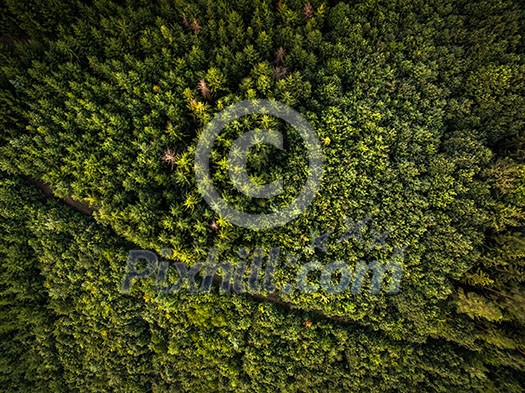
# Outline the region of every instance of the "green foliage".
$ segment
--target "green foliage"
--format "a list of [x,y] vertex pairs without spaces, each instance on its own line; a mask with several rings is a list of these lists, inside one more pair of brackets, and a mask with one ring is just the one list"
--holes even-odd
[[[279,0],[114,2],[109,0],[30,2],[3,0],[0,21],[0,238],[0,336],[0,381],[7,391],[379,391],[523,391],[525,376],[525,236],[525,118],[524,6],[519,1],[377,1],[338,2]],[[259,232],[236,227],[212,211],[196,190],[193,161],[198,138],[215,114],[235,102],[255,98],[278,100],[301,112],[319,134],[325,162],[323,184],[313,204],[298,218],[282,227]],[[268,115],[251,115],[230,123],[217,139],[210,158],[214,185],[228,202],[245,212],[273,212],[290,203],[304,185],[308,162],[301,139],[290,127]],[[152,280],[138,280],[130,295],[118,293],[129,249],[171,250],[174,259],[192,265],[203,260],[213,246],[224,260],[236,259],[236,250],[280,247],[282,263],[276,271],[276,292],[259,297],[250,295],[158,295]],[[334,261],[387,265],[398,250],[404,250],[401,291],[394,296],[369,291],[307,294],[280,291],[297,276],[293,264],[285,266],[285,258],[296,255],[299,264],[316,260],[322,267]],[[282,152],[262,145],[250,151],[248,172],[256,182],[267,183],[283,177],[284,194],[255,202],[236,190],[230,182],[226,157],[234,139],[253,128],[279,130],[285,138]],[[84,217],[57,199],[47,200],[26,181],[28,176],[49,183],[58,198],[70,198],[94,208],[93,217]],[[364,228],[341,241],[349,221],[357,221],[370,217]],[[311,237],[328,232],[324,250],[315,246]]]

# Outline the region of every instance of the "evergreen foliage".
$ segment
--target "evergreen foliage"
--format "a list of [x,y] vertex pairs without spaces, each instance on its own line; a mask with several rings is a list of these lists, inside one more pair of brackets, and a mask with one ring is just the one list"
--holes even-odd
[[[231,2],[168,0],[147,1],[67,0],[25,2],[2,0],[0,23],[0,237],[0,382],[6,391],[117,391],[121,392],[208,391],[270,392],[333,391],[457,391],[522,392],[525,387],[525,5],[513,0],[352,1],[238,0]],[[214,115],[231,104],[252,98],[280,100],[302,114],[319,134],[325,162],[323,182],[315,201],[299,218],[279,228],[259,232],[235,226],[213,212],[197,191],[193,160],[199,135]],[[303,187],[308,163],[300,137],[288,126],[271,116],[251,115],[228,124],[217,140],[210,159],[215,186],[229,203],[246,212],[273,212],[290,203]],[[206,259],[209,249],[217,249],[219,260],[240,259],[235,251],[246,247],[248,259],[259,249],[266,251],[279,247],[281,264],[275,273],[275,290],[262,294],[222,295],[216,287],[208,294],[160,294],[153,279],[136,280],[129,295],[120,292],[128,250],[145,248],[192,266]],[[346,291],[338,294],[286,292],[281,289],[296,279],[297,265],[316,260],[322,267],[339,260],[357,267],[376,261],[381,266],[402,255],[403,275],[398,294]],[[283,178],[284,194],[256,202],[237,191],[229,179],[227,153],[235,138],[254,128],[279,130],[284,136],[283,151],[263,144],[250,151],[248,172],[259,185]],[[29,177],[50,183],[57,198],[47,198],[28,181]],[[71,198],[94,209],[93,218],[76,211],[58,198]],[[309,275],[311,283],[321,285],[321,277]],[[169,273],[167,283],[177,280]]]

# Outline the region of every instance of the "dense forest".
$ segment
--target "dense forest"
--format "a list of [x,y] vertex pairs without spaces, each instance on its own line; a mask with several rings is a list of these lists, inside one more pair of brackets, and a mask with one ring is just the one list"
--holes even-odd
[[[13,392],[524,392],[525,386],[525,4],[519,0],[230,0],[90,0],[0,0],[0,391]],[[262,230],[238,226],[207,203],[197,184],[195,159],[200,137],[216,115],[237,102],[256,99],[282,103],[300,113],[317,134],[323,159],[323,178],[310,205],[288,223]],[[308,144],[291,125],[267,113],[254,113],[228,123],[214,143],[209,159],[212,183],[226,202],[240,211],[266,215],[284,208],[299,194],[309,173]],[[228,152],[236,138],[253,129],[277,129],[283,137],[283,149],[261,142],[248,151],[247,171],[254,184],[264,185],[281,178],[284,192],[269,198],[254,198],[240,192],[232,183]],[[237,278],[245,287],[224,294],[224,269],[218,269],[211,283],[198,271],[194,278],[205,290],[193,291],[188,281],[178,290],[177,266],[192,268],[209,259],[247,266]],[[398,288],[374,290],[374,277],[363,266],[395,264],[403,267]],[[158,256],[155,273],[130,276],[130,250],[148,250]],[[362,278],[362,287],[335,293],[324,290],[347,272]],[[298,291],[299,277],[317,291]],[[395,277],[385,273],[385,283],[393,287]],[[340,272],[326,277],[328,265]],[[265,281],[271,266],[274,283]]]

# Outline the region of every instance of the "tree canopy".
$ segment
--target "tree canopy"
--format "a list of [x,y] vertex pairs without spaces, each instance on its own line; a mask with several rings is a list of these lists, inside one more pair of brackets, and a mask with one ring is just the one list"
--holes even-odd
[[[91,0],[21,1],[1,0],[0,65],[0,382],[6,391],[224,392],[384,391],[389,392],[523,392],[525,384],[525,5],[517,0],[280,1]],[[255,99],[276,100],[300,112],[318,134],[324,162],[323,180],[314,201],[299,217],[283,226],[259,231],[234,225],[207,205],[195,184],[194,161],[198,140],[215,115],[236,102]],[[226,202],[247,213],[274,212],[289,204],[302,189],[309,169],[304,140],[288,125],[271,115],[255,114],[230,122],[215,142],[210,158],[213,182]],[[160,292],[158,275],[135,280],[128,294],[121,291],[129,250],[151,250],[169,265],[162,286],[176,284],[175,261],[190,268],[207,259],[212,249],[220,261],[256,260],[261,252],[261,277],[273,250],[278,247],[273,288],[224,295],[215,281],[208,293]],[[246,197],[231,184],[227,153],[236,139],[251,129],[276,129],[283,134],[283,150],[264,144],[249,150],[247,171],[255,184],[266,184],[282,177],[285,192],[267,199]],[[314,271],[305,278],[321,290],[309,294],[287,286],[296,282],[299,267],[314,261],[324,268],[335,261],[348,264],[353,274],[363,274],[362,291],[323,292],[323,277]],[[404,269],[397,294],[371,290],[372,280],[359,266],[386,265],[399,258]],[[48,184],[54,195],[42,193],[37,182]]]

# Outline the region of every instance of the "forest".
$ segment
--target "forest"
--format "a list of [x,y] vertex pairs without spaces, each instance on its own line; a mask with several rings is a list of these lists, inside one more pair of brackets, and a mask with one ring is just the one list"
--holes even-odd
[[[13,392],[521,392],[525,391],[525,3],[519,0],[87,0],[0,0],[0,391]],[[214,141],[205,138],[221,114],[241,102],[277,102],[299,116],[303,129],[265,109],[228,120]],[[305,195],[302,209],[290,208],[291,220],[265,218],[246,226],[220,208],[225,204],[248,217],[274,217]],[[267,198],[258,192],[275,183],[283,187]],[[205,165],[199,160],[202,143],[209,147]],[[220,195],[220,203],[210,202],[210,186]],[[249,148],[242,149],[243,135],[251,135]],[[315,132],[315,138],[305,138],[305,124]],[[239,187],[240,179],[249,178],[250,188]],[[276,140],[260,130],[278,131]]]

